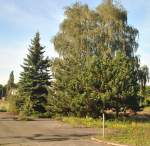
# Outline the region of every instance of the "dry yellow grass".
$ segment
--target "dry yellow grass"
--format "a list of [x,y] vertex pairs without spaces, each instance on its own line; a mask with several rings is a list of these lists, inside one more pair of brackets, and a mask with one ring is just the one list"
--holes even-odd
[[[124,144],[128,144],[132,146],[150,146],[150,122],[149,120],[145,121],[135,121],[131,119],[127,119],[122,121],[118,120],[106,121],[105,124],[106,129],[109,131],[106,135],[105,139],[103,139],[102,135],[97,135],[99,136],[95,137],[101,140],[104,140],[117,143]],[[63,117],[61,120],[64,122],[71,124],[72,126],[79,127],[77,126],[93,127],[102,128],[102,120],[98,119],[86,118],[68,117]]]

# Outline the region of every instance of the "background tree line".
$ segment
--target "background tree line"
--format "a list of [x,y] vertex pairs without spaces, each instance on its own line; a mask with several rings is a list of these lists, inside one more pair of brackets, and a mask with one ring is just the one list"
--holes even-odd
[[138,30],[128,24],[127,11],[119,4],[111,2],[113,1],[104,0],[96,9],[92,10],[87,4],[76,3],[71,6],[66,8],[64,21],[61,23],[59,31],[54,38],[53,41],[55,49],[60,56],[51,60],[44,56],[44,48],[40,44],[40,37],[38,32],[30,45],[28,56],[24,59],[23,71],[20,75],[20,80],[18,84],[18,93],[10,100],[16,112],[29,116],[34,115],[42,116],[45,115],[52,116],[57,114],[70,116],[79,116],[83,117],[88,116],[95,117],[99,117],[104,110],[114,110],[118,118],[119,112],[126,112],[127,109],[131,109],[135,111],[139,110],[141,98],[144,95],[146,84],[149,78],[147,66],[141,67],[139,58],[135,54],[138,48]]
[[7,84],[3,86],[4,85],[0,85],[0,98],[5,97],[5,98],[11,96],[9,95],[13,94],[13,91],[17,88],[17,84],[15,84],[14,79],[14,73],[12,70],[9,76],[9,78]]

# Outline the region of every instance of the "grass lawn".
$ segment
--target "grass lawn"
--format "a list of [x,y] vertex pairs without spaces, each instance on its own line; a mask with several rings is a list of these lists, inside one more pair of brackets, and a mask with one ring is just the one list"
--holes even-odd
[[[145,121],[138,121],[130,119],[123,119],[121,120],[110,120],[105,122],[106,132],[105,138],[103,139],[102,135],[97,135],[99,136],[95,137],[101,140],[123,144],[134,146],[150,146],[150,120],[148,119]],[[86,118],[66,117],[62,117],[61,120],[66,123],[68,123],[75,127],[80,127],[84,126],[85,127],[89,127],[102,128],[102,120],[98,119]]]
[[135,146],[150,146],[150,123],[135,123],[133,122],[129,124],[123,123],[115,124],[114,122],[113,130],[115,129],[116,131],[111,134],[111,133],[106,134],[105,138],[103,139],[102,136],[97,136],[98,139],[119,143],[122,144],[127,144]]

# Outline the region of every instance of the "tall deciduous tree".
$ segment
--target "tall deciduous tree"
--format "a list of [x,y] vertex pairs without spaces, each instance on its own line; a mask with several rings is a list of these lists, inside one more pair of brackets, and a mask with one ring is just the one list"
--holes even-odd
[[136,50],[137,50],[138,46],[137,40],[138,36],[138,30],[135,28],[129,25],[128,22],[127,12],[122,6],[118,4],[115,4],[109,2],[103,3],[97,7],[97,12],[100,17],[99,22],[99,27],[101,31],[100,33],[103,37],[99,40],[103,40],[102,45],[106,52],[107,49],[112,55],[113,57],[114,55],[115,57],[116,51],[120,50],[126,54],[126,56],[131,57],[133,57]]
[[46,112],[47,99],[48,93],[48,89],[50,85],[50,70],[49,59],[44,57],[44,46],[43,48],[40,44],[40,34],[38,33],[36,33],[35,37],[32,41],[31,45],[29,49],[29,54],[28,54],[26,59],[24,59],[24,65],[22,65],[23,71],[20,75],[20,80],[19,84],[20,88],[19,90],[20,96],[22,99],[22,104],[21,109],[25,114],[29,115],[34,114],[38,114]]
[[[66,9],[65,14],[65,19],[61,25],[59,33],[55,36],[54,41],[55,50],[57,51],[60,57],[53,60],[52,71],[53,69],[53,75],[55,79],[54,88],[54,100],[57,101],[59,111],[66,114],[73,114],[81,116],[97,116],[100,114],[100,110],[104,108],[111,107],[115,108],[117,115],[121,107],[127,106],[129,102],[121,99],[130,99],[137,100],[131,97],[137,96],[138,84],[137,75],[139,67],[139,63],[137,58],[135,55],[138,45],[137,40],[138,34],[138,30],[128,24],[127,19],[127,11],[122,6],[115,4],[111,1],[105,0],[102,4],[98,6],[96,10],[90,10],[88,6],[77,3]],[[106,106],[103,106],[105,101]]]

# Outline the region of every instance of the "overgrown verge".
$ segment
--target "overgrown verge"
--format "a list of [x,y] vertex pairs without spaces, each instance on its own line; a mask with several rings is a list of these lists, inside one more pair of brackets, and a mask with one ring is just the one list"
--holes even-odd
[[[125,119],[112,120],[108,120],[105,122],[106,132],[105,138],[103,139],[102,135],[99,135],[95,137],[98,138],[98,139],[106,141],[129,145],[138,146],[150,146],[150,122],[148,121],[143,122],[130,119],[127,119],[123,118]],[[66,123],[68,123],[75,127],[87,127],[98,128],[102,128],[102,120],[100,119],[85,118],[69,117],[62,117],[64,118],[60,118],[60,120]]]

